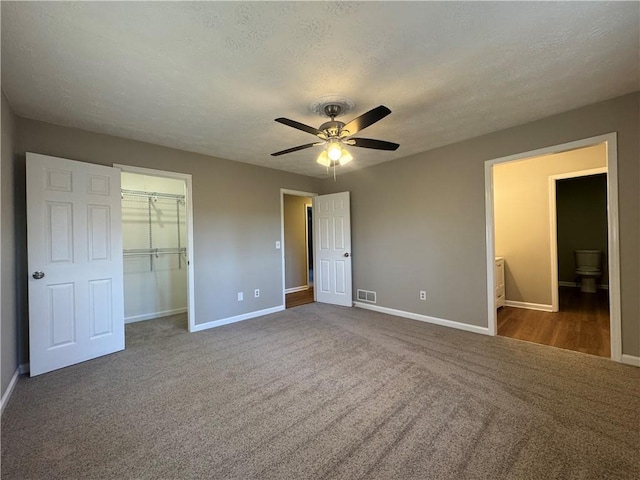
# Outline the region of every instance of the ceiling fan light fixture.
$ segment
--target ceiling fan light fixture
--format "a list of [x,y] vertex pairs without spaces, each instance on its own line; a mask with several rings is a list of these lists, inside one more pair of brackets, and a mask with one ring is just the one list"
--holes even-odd
[[343,154],[343,150],[338,140],[332,140],[328,143],[327,150],[327,155],[331,161],[339,161]]
[[331,165],[331,160],[328,158],[326,150],[323,150],[317,159],[317,163],[318,163],[323,166],[328,167]]
[[348,150],[342,149],[342,155],[339,160],[339,164],[342,166],[348,163],[353,160],[353,159],[352,155],[347,151]]

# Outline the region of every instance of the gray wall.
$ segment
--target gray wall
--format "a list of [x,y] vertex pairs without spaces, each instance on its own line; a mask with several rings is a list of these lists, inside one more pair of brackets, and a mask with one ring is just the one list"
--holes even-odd
[[576,282],[574,255],[574,249],[597,249],[603,252],[602,259],[602,276],[597,282],[602,285],[608,285],[607,250],[607,181],[606,174],[602,174],[556,181],[557,200],[557,226],[558,268],[559,280],[566,282]]
[[291,195],[283,195],[284,224],[285,268],[285,289],[303,286],[307,286],[308,282],[307,244],[306,237],[307,222],[306,221],[307,214],[305,205],[313,203],[311,197],[306,197]]
[[0,355],[1,369],[1,392],[4,394],[18,366],[18,337],[16,303],[17,295],[15,277],[15,260],[14,247],[15,243],[14,190],[14,158],[16,150],[16,119],[3,92],[1,96],[1,171],[0,175],[1,187],[1,228],[0,232],[1,260],[0,294],[1,300],[0,312],[1,318],[1,351]]
[[[122,164],[190,174],[193,178],[195,307],[196,320],[199,324],[282,305],[282,269],[281,250],[275,249],[275,240],[281,240],[280,188],[308,191],[317,191],[318,179],[182,151],[141,142],[54,125],[18,117],[18,156],[19,182],[24,183],[25,152],[32,152],[105,165]],[[21,211],[19,229],[24,231],[24,186],[17,207]],[[28,346],[23,342],[20,361],[27,362]],[[24,243],[19,252],[20,263],[25,265],[26,249]],[[236,301],[239,290],[245,293],[243,302]],[[252,292],[258,287],[262,295],[255,299]],[[22,329],[26,330],[28,322],[23,318]]]
[[[331,179],[322,182],[323,193],[351,190],[353,268],[354,288],[378,291],[378,305],[479,326],[487,326],[486,248],[484,186],[484,161],[612,132],[618,132],[618,147],[622,317],[622,349],[625,354],[640,356],[639,266],[640,262],[639,210],[640,204],[640,156],[638,143],[640,94],[637,92],[537,121],[358,171],[338,176],[336,183]],[[427,290],[427,302],[418,299],[418,290]]]

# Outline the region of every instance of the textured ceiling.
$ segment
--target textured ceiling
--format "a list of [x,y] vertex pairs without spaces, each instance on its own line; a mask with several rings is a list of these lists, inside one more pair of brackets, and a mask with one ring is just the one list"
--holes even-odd
[[325,120],[308,109],[313,100],[326,95],[344,95],[356,101],[355,110],[341,119],[345,122],[383,103],[394,112],[357,136],[393,141],[402,145],[394,153],[352,147],[354,160],[345,170],[370,166],[533,120],[640,89],[640,3],[568,2],[529,3],[525,2],[152,2],[2,2],[2,87],[17,115],[313,176],[326,176],[326,170],[315,163],[316,150],[306,150],[275,158],[269,153],[314,141],[313,136],[272,121],[277,117],[286,117],[317,127]]

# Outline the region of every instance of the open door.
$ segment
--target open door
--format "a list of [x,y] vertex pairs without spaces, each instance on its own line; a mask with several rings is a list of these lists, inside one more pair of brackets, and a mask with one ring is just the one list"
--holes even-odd
[[28,288],[29,296],[30,375],[34,376],[124,349],[123,269],[121,227],[120,170],[113,168],[31,153],[27,153],[26,163],[27,189],[27,227],[28,264],[30,275]]
[[313,210],[315,218],[315,262],[314,266],[316,301],[349,307],[353,305],[352,290],[352,270],[351,247],[350,214],[350,196],[349,192],[338,193],[313,197]]

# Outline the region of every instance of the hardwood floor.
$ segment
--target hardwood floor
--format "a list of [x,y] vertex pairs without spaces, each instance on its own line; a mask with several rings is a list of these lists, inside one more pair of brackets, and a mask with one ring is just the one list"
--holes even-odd
[[297,292],[286,294],[286,309],[314,302],[314,291],[313,287],[308,288],[310,289]]
[[511,307],[503,307],[498,310],[498,335],[509,337],[605,357],[610,357],[610,326],[608,296],[607,290],[599,290],[596,294],[582,293],[578,288],[560,287],[559,300],[560,311],[554,313],[537,311]]

